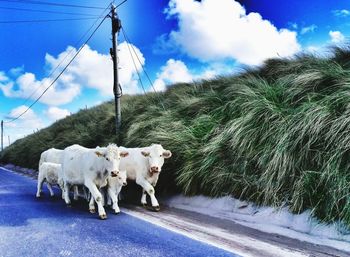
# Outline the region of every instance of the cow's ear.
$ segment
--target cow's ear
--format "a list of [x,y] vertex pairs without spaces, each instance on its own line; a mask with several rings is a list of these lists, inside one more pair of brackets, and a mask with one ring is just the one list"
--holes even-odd
[[145,157],[146,157],[150,156],[150,152],[142,151],[141,154]]
[[121,152],[120,155],[121,157],[125,157],[129,155],[129,153],[125,151]]
[[104,155],[104,154],[98,151],[95,151],[95,154],[99,157],[103,157]]
[[165,159],[170,158],[172,155],[171,151],[167,150],[165,150],[162,155]]

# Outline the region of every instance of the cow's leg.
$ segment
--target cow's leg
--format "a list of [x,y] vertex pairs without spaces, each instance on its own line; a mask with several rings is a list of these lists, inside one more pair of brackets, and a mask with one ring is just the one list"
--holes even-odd
[[93,197],[91,195],[89,202],[89,209],[90,213],[95,213],[96,212],[95,205],[95,201]]
[[107,192],[107,205],[112,205],[112,200],[110,196],[109,192]]
[[100,190],[99,190],[102,196],[101,202],[104,207],[106,205],[105,200],[105,195],[106,197],[105,193],[104,188],[100,188]]
[[145,189],[142,190],[141,204],[144,206],[148,205],[147,204],[147,197],[146,199],[147,195],[147,191],[146,193]]
[[38,178],[37,190],[36,197],[39,198],[40,196],[41,191],[42,193],[42,187],[44,180],[44,179],[41,173],[39,173]]
[[78,200],[79,196],[78,186],[77,185],[73,186],[74,194],[74,196],[73,198],[76,202]]
[[89,200],[90,196],[90,192],[89,194],[88,189],[87,191],[85,186],[83,186],[84,199],[85,198],[87,200]]
[[47,182],[46,185],[47,183],[47,187],[50,193],[50,196],[53,197],[54,195],[54,194],[51,184]]
[[63,189],[64,193],[63,191],[64,197],[64,199],[67,205],[70,205],[71,203],[69,196],[69,190],[70,188],[68,183],[66,182],[64,182],[64,191]]
[[58,180],[58,184],[61,190],[62,194],[62,199],[64,200],[65,199],[64,196],[64,184],[63,179],[59,178]]
[[116,192],[110,187],[108,187],[108,194],[110,198],[112,201],[112,207],[116,214],[120,213],[120,210],[118,204],[118,200]]
[[[159,211],[160,209],[159,204],[155,196],[155,192],[154,188],[148,181],[143,178],[137,178],[136,181],[136,183],[140,185],[149,195],[151,199],[152,207],[155,209],[153,210]],[[144,204],[143,202],[142,204]]]
[[98,207],[98,212],[101,219],[106,219],[107,217],[106,213],[102,204],[102,196],[100,192],[94,183],[92,181],[88,182],[90,181],[86,182],[85,183],[86,187],[89,189],[93,198],[96,202]]

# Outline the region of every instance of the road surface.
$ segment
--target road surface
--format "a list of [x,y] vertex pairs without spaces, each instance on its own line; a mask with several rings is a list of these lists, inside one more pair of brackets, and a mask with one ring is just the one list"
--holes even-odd
[[240,256],[204,243],[152,224],[146,221],[124,213],[117,215],[108,212],[108,219],[104,221],[99,220],[97,214],[89,214],[88,209],[88,204],[81,201],[68,208],[65,204],[57,190],[55,197],[51,199],[45,185],[43,197],[37,200],[35,196],[36,188],[36,180],[0,168],[0,257],[53,256],[92,256],[96,257],[103,256],[174,256],[178,257],[183,256]]

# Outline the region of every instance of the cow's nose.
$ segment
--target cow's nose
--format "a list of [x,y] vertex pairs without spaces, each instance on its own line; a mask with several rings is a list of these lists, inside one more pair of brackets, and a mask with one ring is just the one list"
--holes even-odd
[[153,166],[152,168],[151,166],[151,171],[154,172],[158,172],[159,171],[159,167],[157,166]]
[[127,184],[127,182],[125,182],[124,181],[123,186],[126,186]]

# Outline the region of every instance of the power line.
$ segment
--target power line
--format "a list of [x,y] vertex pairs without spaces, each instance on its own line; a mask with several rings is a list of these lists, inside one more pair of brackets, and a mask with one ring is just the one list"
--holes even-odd
[[92,6],[80,5],[66,4],[51,2],[38,1],[28,0],[0,0],[0,2],[7,2],[18,3],[29,4],[46,5],[52,6],[67,7],[79,8],[96,9],[106,9],[103,7]]
[[124,0],[124,1],[120,3],[116,6],[114,7],[117,8],[126,2],[128,0]]
[[144,86],[139,72],[134,59],[132,52],[131,52],[129,44],[127,42],[127,47],[131,57],[134,67],[136,71],[141,85],[144,92],[145,95],[146,93],[146,91]]
[[130,44],[132,49],[138,60],[140,64],[142,69],[146,76],[150,84],[153,89],[153,90],[156,94],[157,92],[154,87],[153,83],[145,69],[141,61],[136,53],[136,51],[130,41],[123,27],[121,28],[122,30],[122,34],[123,32],[124,37],[128,44]]
[[[124,38],[127,43],[128,49],[130,49],[129,46],[130,44],[131,48],[136,56],[137,59],[143,71],[146,75],[151,86],[158,99],[164,110],[165,110],[165,106],[164,106],[163,102],[158,93],[155,89],[153,83],[150,78],[137,54],[136,51],[131,43],[128,38],[123,27],[121,27],[121,28]],[[141,79],[138,71],[135,64],[134,64],[138,75],[141,82],[141,85],[145,93],[145,90]],[[134,63],[133,55],[132,57],[132,53],[130,53],[132,59]],[[130,52],[130,50],[128,51]]]
[[93,17],[97,17],[99,16],[94,14],[76,13],[67,12],[55,11],[46,10],[34,9],[22,8],[10,7],[6,7],[0,6],[0,9],[8,10],[23,11],[33,12],[50,13],[56,14],[73,15],[88,16]]
[[[8,123],[12,122],[18,119],[26,113],[33,105],[37,103],[40,99],[48,90],[59,78],[65,71],[68,67],[73,61],[92,37],[102,24],[104,21],[108,16],[107,14],[95,29],[89,37],[79,49],[73,57],[69,62],[64,68],[52,82],[42,93],[26,110],[16,117],[11,119],[7,121],[3,121],[1,122]],[[96,23],[99,18],[98,18],[89,30],[84,34],[82,38],[87,34]],[[118,7],[127,1],[128,0],[125,0],[119,4],[118,4],[117,8]],[[111,5],[109,4],[104,10],[102,14],[104,13],[106,9]],[[36,92],[35,90],[31,95],[26,101]],[[56,69],[63,61],[55,68]],[[69,52],[66,57],[64,59],[70,54]],[[0,1],[4,1],[2,0],[0,0]]]
[[106,15],[103,19],[84,43],[79,49],[76,53],[68,63],[58,75],[52,82],[42,93],[26,110],[16,117],[4,122],[5,123],[9,123],[14,121],[18,119],[26,113],[32,106],[38,102],[41,98],[48,90],[48,89],[52,87],[53,85],[65,71],[74,60],[88,42],[99,28],[107,17]]
[[[110,5],[110,3],[103,11],[99,16],[92,24],[89,28],[79,39],[74,45],[75,46],[79,45],[83,39],[91,30],[96,24],[98,21],[100,17],[101,19],[104,15],[104,14],[108,9]],[[69,56],[70,56],[74,49],[75,48],[72,48],[59,63],[50,73],[47,77],[51,77],[55,72],[67,58]],[[25,105],[29,100],[40,88],[40,86],[30,94],[22,104],[23,105]]]
[[6,24],[23,23],[41,23],[48,22],[65,21],[87,20],[96,19],[94,18],[66,18],[64,19],[50,19],[32,20],[22,20],[4,21],[0,21],[0,24]]

